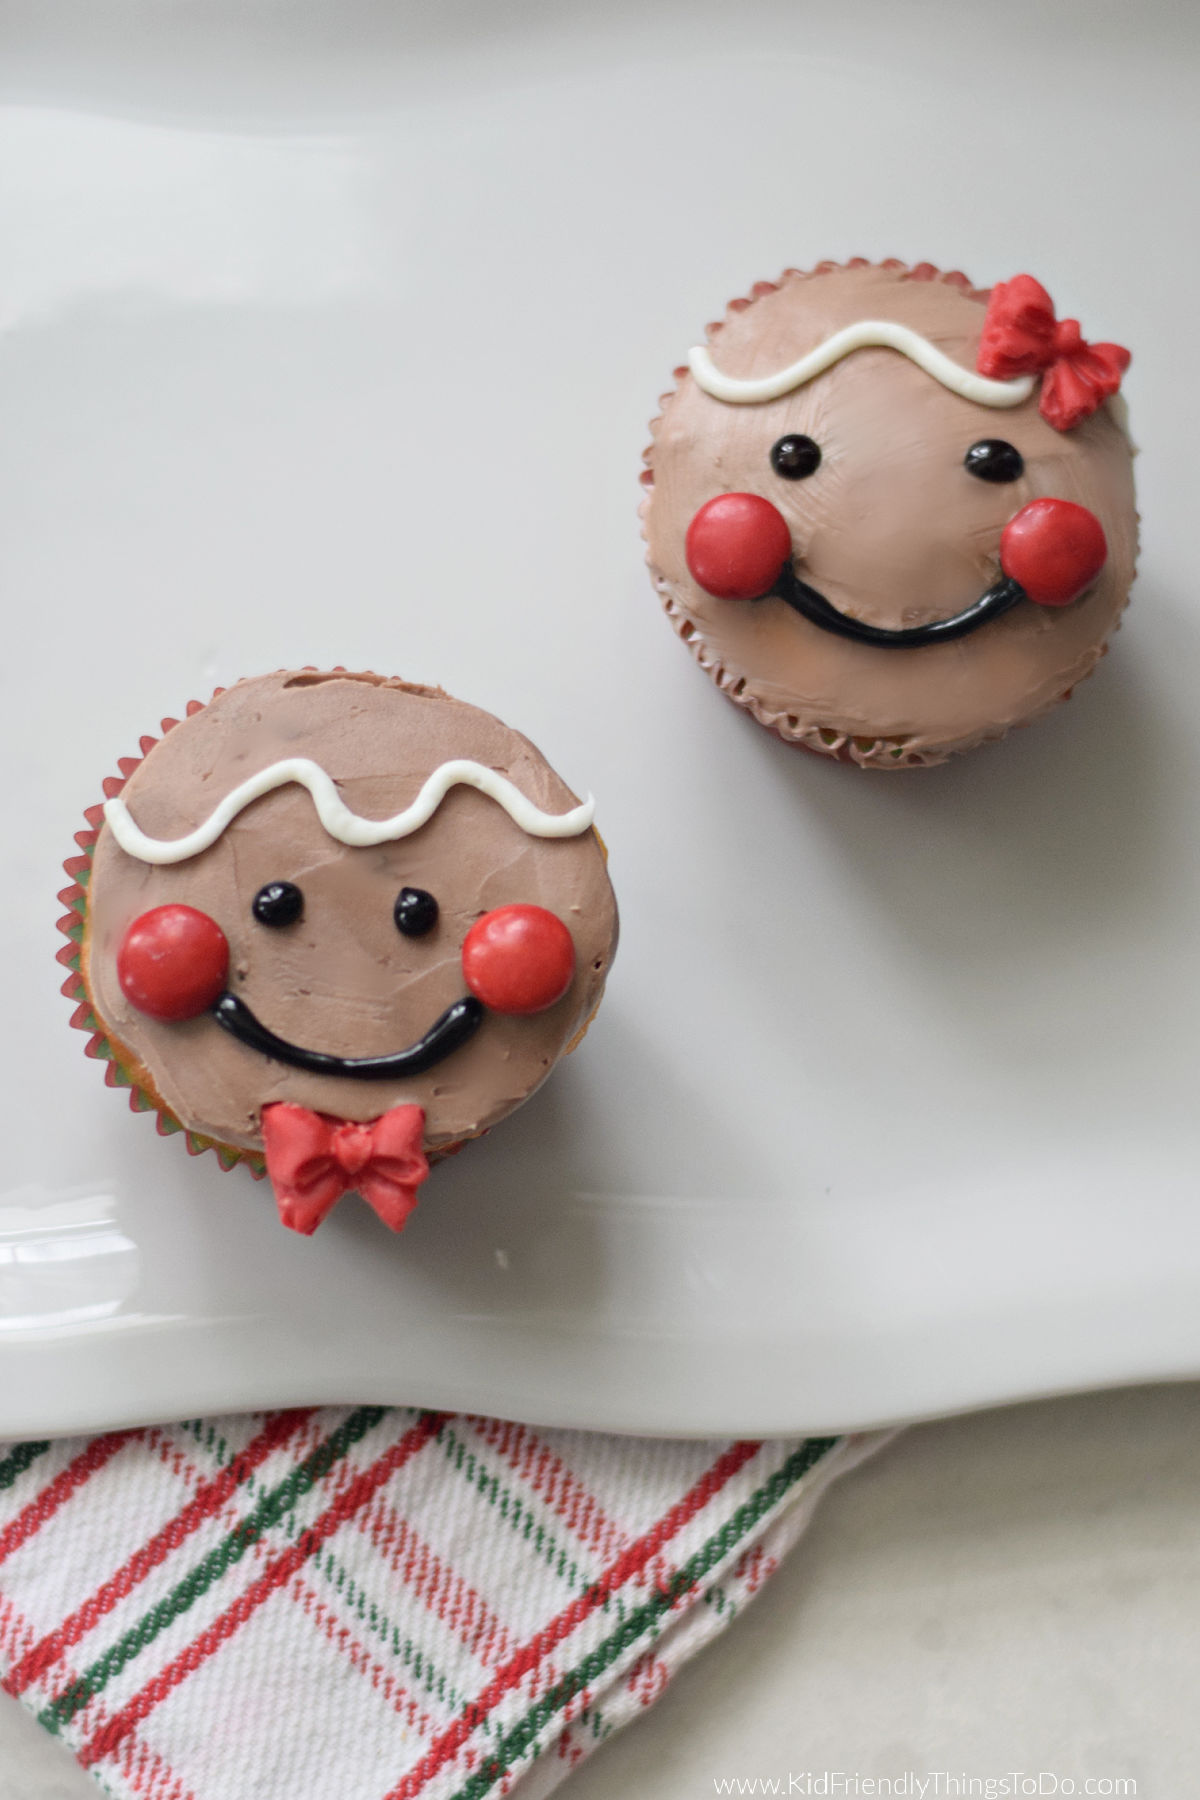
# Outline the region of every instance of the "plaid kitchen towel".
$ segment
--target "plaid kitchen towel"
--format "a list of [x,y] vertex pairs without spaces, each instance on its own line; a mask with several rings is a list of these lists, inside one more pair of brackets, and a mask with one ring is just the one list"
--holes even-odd
[[114,1797],[172,1800],[490,1800],[520,1786],[521,1800],[543,1796],[589,1751],[657,1698],[675,1670],[736,1615],[804,1527],[822,1490],[887,1435],[714,1443],[622,1439],[446,1414],[365,1406],[237,1416],[67,1440],[0,1445],[0,1663],[5,1691],[20,1698]]

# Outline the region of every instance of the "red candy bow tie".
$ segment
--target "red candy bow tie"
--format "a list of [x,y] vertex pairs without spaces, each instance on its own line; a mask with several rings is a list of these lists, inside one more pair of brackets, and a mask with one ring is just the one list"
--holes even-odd
[[283,1225],[310,1236],[346,1190],[357,1190],[391,1230],[400,1231],[416,1203],[417,1190],[430,1171],[422,1149],[425,1114],[418,1105],[400,1105],[367,1124],[341,1120],[289,1103],[275,1103],[263,1108],[262,1121],[267,1166]]
[[1044,373],[1038,410],[1059,431],[1071,430],[1118,392],[1122,375],[1132,359],[1128,350],[1113,343],[1089,344],[1082,339],[1078,320],[1056,320],[1050,295],[1032,276],[1021,274],[992,288],[982,332],[976,369],[985,376],[1002,380],[1029,373]]

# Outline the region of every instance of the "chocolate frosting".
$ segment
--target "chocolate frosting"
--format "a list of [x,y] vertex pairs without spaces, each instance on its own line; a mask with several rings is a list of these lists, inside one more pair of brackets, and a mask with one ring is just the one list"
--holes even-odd
[[[643,518],[650,567],[668,615],[703,667],[728,695],[785,738],[877,768],[934,763],[1044,713],[1093,669],[1124,607],[1134,572],[1137,542],[1131,446],[1114,409],[1104,407],[1071,432],[1055,431],[1039,414],[1037,391],[1018,407],[1002,410],[964,400],[890,348],[857,350],[802,387],[772,402],[740,405],[711,398],[685,370],[652,430]],[[791,530],[796,573],[845,614],[889,628],[905,628],[957,613],[996,582],[1001,530],[1033,498],[1049,494],[1086,506],[1100,519],[1108,541],[1108,561],[1093,588],[1067,607],[1046,608],[1025,601],[960,641],[901,650],[842,640],[808,621],[776,596],[750,602],[717,599],[700,589],[687,568],[684,545],[688,524],[704,502],[725,491],[762,494],[782,513]],[[712,356],[723,373],[747,378],[778,371],[852,321],[883,318],[911,326],[969,370],[975,367],[986,296],[957,281],[884,264],[793,271],[730,308],[724,323],[708,328]],[[985,437],[1009,440],[1024,458],[1024,474],[1013,483],[980,482],[963,468],[966,450]],[[820,467],[804,480],[782,480],[771,467],[770,448],[788,434],[805,434],[821,447]]]
[[[239,1148],[261,1148],[261,1108],[284,1100],[352,1120],[371,1119],[398,1103],[416,1103],[426,1110],[426,1149],[437,1150],[486,1129],[529,1097],[586,1023],[599,1001],[616,942],[618,914],[595,831],[555,840],[528,836],[493,799],[468,788],[452,788],[430,821],[408,837],[372,848],[349,848],[324,832],[308,792],[292,784],[252,802],[208,849],[176,865],[151,865],[125,854],[105,824],[94,848],[83,971],[96,1011],[126,1064],[187,1128]],[[122,793],[137,824],[152,837],[177,838],[207,819],[218,801],[249,776],[286,757],[312,757],[332,776],[346,804],[367,817],[388,818],[412,802],[428,774],[445,761],[466,757],[496,769],[546,812],[565,813],[578,801],[530,742],[494,717],[435,690],[371,676],[286,671],[238,683],[165,735],[131,776]],[[467,994],[459,953],[469,926],[486,911],[515,902],[544,906],[568,925],[576,946],[576,973],[566,996],[540,1015],[510,1016],[488,1012],[472,1040],[420,1077],[366,1082],[287,1068],[225,1034],[208,1015],[177,1024],[153,1020],[129,1005],[116,979],[116,952],[131,921],[150,908],[173,902],[194,906],[218,921],[230,944],[229,986],[269,1029],[293,1043],[343,1056],[387,1054],[415,1042],[450,1004]],[[276,880],[301,888],[304,914],[293,925],[272,929],[253,916],[254,895]],[[394,924],[394,902],[403,887],[424,889],[438,901],[438,923],[425,935],[404,936]]]

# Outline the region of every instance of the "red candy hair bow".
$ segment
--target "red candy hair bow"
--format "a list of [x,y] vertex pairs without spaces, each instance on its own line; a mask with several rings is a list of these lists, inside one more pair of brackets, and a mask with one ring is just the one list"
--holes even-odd
[[417,1202],[417,1190],[429,1173],[429,1164],[422,1150],[425,1114],[419,1105],[399,1105],[368,1124],[342,1120],[290,1103],[275,1103],[263,1108],[262,1123],[267,1166],[283,1225],[310,1236],[345,1191],[357,1190],[390,1229],[400,1231]]
[[1131,361],[1130,352],[1121,346],[1106,342],[1090,344],[1082,339],[1078,320],[1057,320],[1049,294],[1032,276],[1021,274],[992,288],[982,331],[976,369],[985,376],[1003,380],[1030,373],[1043,373],[1039,409],[1043,417],[1058,431],[1072,430],[1118,392],[1122,375]]

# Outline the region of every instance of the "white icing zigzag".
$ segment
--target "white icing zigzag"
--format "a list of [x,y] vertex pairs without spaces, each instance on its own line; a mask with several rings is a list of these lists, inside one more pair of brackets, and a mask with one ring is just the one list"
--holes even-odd
[[972,402],[998,408],[1014,407],[1030,396],[1036,377],[1024,376],[1006,381],[993,380],[965,368],[910,327],[887,320],[864,320],[848,325],[781,371],[764,377],[741,379],[727,375],[716,368],[706,347],[695,347],[689,352],[688,365],[699,386],[714,398],[734,404],[758,403],[776,399],[811,380],[850,353],[860,348],[882,346],[899,351],[946,387]]
[[295,782],[308,789],[323,827],[336,839],[349,847],[368,847],[410,836],[432,817],[450,789],[460,784],[474,788],[500,804],[519,827],[532,837],[563,838],[583,834],[592,824],[596,804],[591,797],[564,814],[548,814],[537,807],[507,778],[478,762],[462,759],[446,761],[427,778],[415,800],[403,811],[386,820],[366,819],[346,807],[329,775],[312,759],[292,758],[279,761],[241,783],[225,797],[202,824],[186,836],[170,840],[154,839],[141,832],[120,797],[106,801],[103,814],[121,849],[142,862],[164,865],[184,861],[212,845],[236,816],[253,801],[282,786]]

